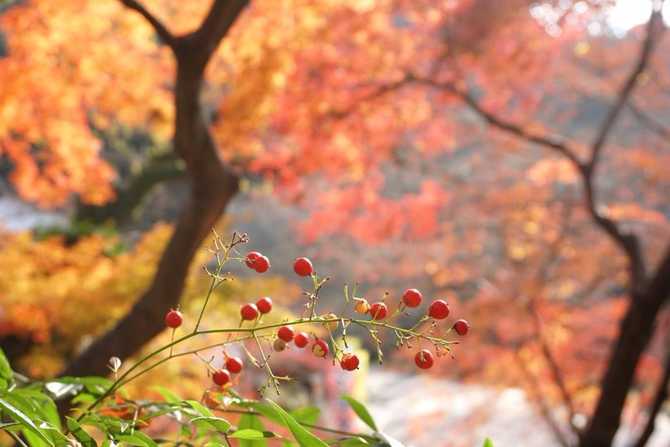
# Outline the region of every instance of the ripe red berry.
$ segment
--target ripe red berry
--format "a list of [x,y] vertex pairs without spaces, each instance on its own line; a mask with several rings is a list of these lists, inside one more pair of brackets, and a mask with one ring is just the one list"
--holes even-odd
[[380,320],[385,319],[388,313],[388,309],[385,303],[381,302],[376,302],[371,305],[369,312],[374,320]]
[[359,358],[354,354],[344,354],[340,362],[341,368],[347,371],[352,371],[358,368],[359,364]]
[[259,256],[254,262],[254,266],[253,268],[259,273],[263,273],[267,271],[271,267],[269,259],[265,256]]
[[227,383],[231,380],[231,377],[230,372],[224,369],[221,369],[214,372],[212,377],[215,384],[221,386],[225,385]]
[[236,374],[240,373],[243,367],[243,363],[241,359],[237,357],[228,357],[226,360],[225,365],[226,369],[231,372],[231,373]]
[[165,323],[167,327],[175,329],[181,326],[183,319],[181,312],[177,310],[171,309],[173,310],[168,311],[165,317]]
[[447,302],[439,299],[432,302],[428,310],[428,314],[431,318],[439,320],[447,318],[450,312]]
[[415,356],[415,363],[419,368],[424,369],[428,369],[432,367],[434,363],[433,355],[430,351],[426,349],[422,349],[422,350],[418,352]]
[[281,339],[277,338],[278,339],[275,339],[273,344],[273,348],[276,352],[280,352],[284,350],[286,347],[286,342]]
[[454,323],[453,328],[456,331],[458,335],[464,336],[468,333],[469,327],[469,323],[465,320],[463,319],[459,319]]
[[255,264],[256,260],[262,256],[263,256],[260,252],[254,251],[252,251],[247,254],[245,258],[245,263],[249,268],[254,269],[255,269]]
[[328,344],[324,341],[320,339],[316,339],[312,347],[312,353],[317,357],[324,358],[328,355],[329,349]]
[[414,308],[420,305],[422,301],[422,295],[420,291],[416,289],[407,289],[402,296],[402,300],[405,305],[410,308]]
[[297,275],[302,276],[309,276],[314,272],[312,263],[307,257],[301,257],[294,260],[294,270]]
[[303,348],[307,346],[309,342],[309,336],[307,333],[303,332],[298,332],[294,337],[293,341],[296,346],[300,348]]
[[277,334],[279,339],[280,339],[287,343],[292,341],[294,338],[294,333],[293,329],[287,326],[283,326],[281,327],[280,327]]
[[259,315],[259,314],[258,310],[255,304],[247,303],[242,306],[240,310],[240,313],[243,320],[252,320],[256,319]]
[[261,314],[265,314],[269,313],[272,309],[272,299],[269,297],[263,297],[256,302],[256,306],[259,311]]

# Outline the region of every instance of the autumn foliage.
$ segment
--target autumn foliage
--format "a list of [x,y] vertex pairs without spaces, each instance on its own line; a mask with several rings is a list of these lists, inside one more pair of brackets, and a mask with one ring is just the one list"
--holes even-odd
[[[26,341],[18,365],[34,375],[51,375],[64,366],[104,369],[110,346],[128,345],[115,324],[137,327],[139,314],[153,327],[130,355],[161,330],[163,314],[171,307],[196,300],[204,287],[191,266],[200,262],[202,242],[240,187],[246,198],[270,193],[279,203],[297,210],[291,238],[315,248],[322,260],[346,265],[380,297],[387,291],[397,300],[406,280],[421,281],[423,293],[445,298],[453,310],[469,315],[473,348],[458,353],[459,363],[434,368],[459,379],[525,387],[561,445],[609,445],[621,421],[639,435],[638,445],[644,445],[667,389],[670,268],[668,209],[669,171],[668,83],[669,43],[658,0],[646,23],[621,31],[606,18],[616,1],[358,0],[259,0],[247,1],[70,0],[61,2],[27,1],[0,8],[0,28],[8,43],[0,64],[0,155],[7,161],[10,183],[22,200],[56,209],[111,206],[137,195],[131,207],[118,207],[126,216],[101,213],[100,222],[120,226],[119,235],[37,239],[29,234],[2,234],[0,283],[0,338]],[[123,234],[154,186],[175,178],[187,179],[189,191],[173,227],[158,225],[136,241]],[[82,347],[102,333],[95,361],[78,356]],[[80,305],[109,302],[108,314],[79,315]],[[154,169],[169,161],[169,174]],[[236,293],[257,286],[246,282]],[[292,290],[279,281],[277,290]]]

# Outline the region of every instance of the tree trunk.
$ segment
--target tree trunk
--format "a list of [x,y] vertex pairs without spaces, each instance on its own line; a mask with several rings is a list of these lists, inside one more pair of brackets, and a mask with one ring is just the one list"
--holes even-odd
[[607,369],[601,384],[600,395],[590,423],[580,440],[580,447],[609,447],[618,429],[627,394],[632,387],[638,362],[649,342],[654,331],[656,318],[659,311],[670,295],[670,250],[668,250],[644,293],[638,297],[634,296],[622,321],[616,343],[607,365]]
[[180,216],[168,245],[162,256],[156,273],[150,286],[126,316],[70,363],[61,374],[66,375],[105,375],[109,372],[107,365],[110,357],[115,356],[124,359],[136,353],[149,341],[164,329],[163,317],[168,309],[177,305],[183,290],[185,279],[195,253],[238,189],[238,178],[221,160],[208,128],[199,99],[203,80],[204,70],[212,50],[192,35],[179,38],[174,48],[177,64],[177,71],[175,89],[175,107],[176,117],[174,139],[174,151],[184,160],[191,185],[190,197]]

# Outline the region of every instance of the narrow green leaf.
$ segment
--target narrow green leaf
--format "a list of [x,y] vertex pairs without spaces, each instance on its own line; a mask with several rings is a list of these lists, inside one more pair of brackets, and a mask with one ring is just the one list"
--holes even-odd
[[367,409],[363,404],[352,397],[347,395],[341,396],[349,405],[359,418],[374,431],[379,431],[374,420]]
[[227,420],[217,417],[212,416],[208,417],[197,417],[191,420],[192,423],[201,428],[209,429],[213,429],[217,431],[222,433],[226,433],[230,429],[231,425]]
[[61,422],[55,402],[47,395],[40,391],[22,388],[12,391],[13,398],[19,397],[25,399],[24,402],[43,419],[53,426],[57,430],[61,430]]
[[246,440],[257,440],[264,439],[270,437],[274,437],[274,434],[271,432],[265,432],[253,429],[245,428],[236,431],[232,433],[229,437]]
[[80,377],[66,377],[68,376],[58,378],[53,381],[68,384],[79,384],[84,386],[88,392],[97,396],[104,394],[111,387],[113,383],[111,380],[101,377],[94,376]]
[[2,349],[0,347],[0,391],[3,391],[7,389],[11,383],[13,379],[13,372],[10,365],[8,360],[5,355]]
[[25,429],[35,434],[39,438],[50,446],[54,445],[50,438],[26,415],[10,402],[9,396],[5,396],[4,398],[0,398],[0,408],[7,413],[10,418],[24,425]]
[[319,408],[315,407],[304,407],[291,411],[290,413],[299,423],[304,424],[314,424],[318,421],[321,412]]
[[367,447],[371,444],[364,439],[359,437],[353,437],[355,438],[350,438],[340,442],[339,445],[342,447]]
[[296,421],[297,420],[273,401],[268,399],[269,408],[272,408],[277,415],[282,419],[293,435],[295,439],[301,447],[327,447],[328,445],[306,429]]
[[[241,416],[238,425],[238,429],[251,429],[263,432],[264,430],[264,426],[261,420],[256,415],[252,414],[245,414]],[[239,447],[267,447],[267,442],[265,439],[251,440],[240,439]]]
[[214,416],[212,412],[206,407],[199,402],[194,400],[188,400],[184,402],[193,409],[199,416],[206,417],[212,417]]
[[127,435],[117,435],[116,439],[134,446],[143,447],[156,447],[158,446],[156,442],[148,436],[142,432],[136,431],[135,433]]
[[171,403],[177,403],[182,401],[182,399],[174,393],[168,389],[164,387],[160,386],[155,386],[151,388],[156,391],[163,397],[166,402]]
[[267,404],[259,402],[248,402],[247,405],[259,413],[266,418],[283,426],[287,427],[285,420],[271,407]]
[[76,420],[70,417],[66,417],[66,422],[68,429],[77,440],[85,447],[96,447],[97,445],[95,441],[81,426]]

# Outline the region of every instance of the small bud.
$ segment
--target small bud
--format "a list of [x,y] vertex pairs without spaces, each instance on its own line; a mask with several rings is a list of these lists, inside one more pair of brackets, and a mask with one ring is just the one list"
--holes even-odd
[[278,338],[274,340],[273,347],[274,351],[278,352],[282,352],[286,347],[286,342],[281,339]]
[[120,369],[122,365],[122,360],[118,357],[114,356],[109,359],[108,366],[111,371],[115,373]]
[[370,305],[366,299],[362,298],[355,297],[353,298],[356,303],[354,308],[355,312],[359,313],[360,314],[366,314],[368,313],[370,309]]

